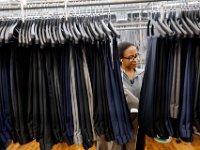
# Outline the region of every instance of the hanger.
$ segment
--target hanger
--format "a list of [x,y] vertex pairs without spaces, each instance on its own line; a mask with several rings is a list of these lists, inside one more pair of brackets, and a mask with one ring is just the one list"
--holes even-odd
[[27,37],[25,39],[26,47],[30,46],[29,45],[29,32],[30,28],[31,20],[27,20],[26,32],[25,36]]
[[[105,15],[102,15],[102,17],[99,17],[101,26],[101,28],[105,34],[106,36],[110,36],[112,31],[111,31],[105,23],[104,21],[105,17],[104,19]],[[109,20],[110,16],[109,18],[110,15],[110,0],[109,2],[109,12],[106,16]],[[100,13],[104,14],[104,10],[102,5],[102,12]]]
[[167,18],[171,28],[176,34],[177,37],[179,37],[183,34],[182,33],[179,29],[175,23],[173,19],[173,14],[172,10],[171,10],[168,15],[168,18]]
[[1,34],[1,33],[3,29],[5,24],[6,24],[5,21],[1,21],[0,24],[0,36]]
[[73,25],[74,32],[79,40],[80,38],[81,40],[81,36],[82,36],[78,29],[76,25],[77,18],[74,18]]
[[[152,17],[151,22],[153,25],[157,30],[159,32],[161,36],[166,36],[168,33],[168,35],[171,34],[171,31],[167,29],[167,28],[164,24],[160,22],[163,26],[163,27],[160,25],[158,19],[160,14],[158,12],[154,12],[156,13],[153,13],[153,19]],[[163,29],[164,26],[165,29]],[[167,31],[165,31],[166,28]]]
[[107,36],[111,35],[111,31],[104,22],[103,20],[100,20],[102,27],[102,28],[104,32]]
[[44,44],[45,47],[47,44],[47,39],[45,31],[46,33],[46,21],[45,20],[47,19],[43,18],[42,19],[42,24],[41,22],[42,26],[42,30],[41,34],[42,32],[42,37]]
[[193,10],[193,18],[195,23],[198,28],[199,29],[200,29],[200,25],[198,21],[199,17],[198,15],[199,15],[198,11],[197,10]]
[[[86,41],[89,42],[90,40],[90,36],[88,32],[87,31],[86,26],[88,26],[89,17],[87,13],[87,11],[84,13],[87,15],[84,15],[80,18],[79,23],[79,24],[82,28],[82,30],[85,36]],[[90,17],[92,15],[90,11]]]
[[9,42],[9,35],[11,27],[12,26],[14,21],[13,20],[10,20],[9,22],[8,20],[8,24],[4,34],[4,40],[6,44]]
[[22,46],[25,47],[27,46],[27,32],[28,20],[24,20],[24,25],[22,29]]
[[58,40],[58,43],[60,46],[61,42],[61,35],[59,33],[59,24],[58,17],[56,17],[55,20],[55,26],[56,36]]
[[89,36],[91,43],[94,44],[94,38],[88,26],[86,26],[86,30]]
[[23,21],[20,26],[19,30],[18,43],[20,47],[22,43],[22,37],[21,39],[22,35]]
[[10,35],[11,29],[14,24],[16,21],[17,20],[9,20],[8,23],[7,27],[4,34],[4,41],[5,43],[9,43],[9,39],[11,38]]
[[80,26],[82,26],[84,34],[85,34],[86,40],[88,43],[90,39],[89,35],[86,30],[83,24],[80,24]]
[[81,22],[81,18],[79,18],[78,21],[77,26],[79,30],[83,41],[87,40],[86,39],[86,35],[87,36],[85,32],[84,33],[84,29],[80,22]]
[[0,24],[0,35],[2,31],[4,27],[4,26],[6,23],[6,21],[1,21]]
[[[147,36],[150,36],[148,37],[152,36],[156,35],[154,33],[154,28],[153,24],[151,24],[151,21],[150,18],[147,24]],[[151,29],[150,27],[151,26]]]
[[46,35],[48,35],[44,32],[46,32],[46,19],[43,18],[42,21],[41,25],[42,23],[42,38],[45,46],[47,43],[47,39]]
[[97,9],[95,6],[95,14],[92,19],[93,19],[93,21],[94,27],[96,31],[99,36],[100,39],[102,39],[106,38],[106,34],[104,32],[102,28],[102,26],[100,22],[100,14],[101,13],[97,14]]
[[49,27],[48,31],[49,31],[51,46],[54,47],[55,45],[55,41],[53,35],[52,31],[53,33],[53,29],[52,25],[53,27],[52,20],[53,19],[49,19],[49,23],[48,21],[49,25],[48,27]]
[[189,12],[184,12],[184,18],[188,26],[188,27],[192,29],[192,32],[193,30],[195,34],[199,35],[200,31],[200,29],[192,22],[188,16],[191,14],[191,11],[187,11]]
[[102,38],[103,36],[103,39],[105,39],[107,35],[106,34],[103,30],[102,25],[100,21],[101,20],[100,16],[97,16],[96,21],[98,26],[101,33],[102,34],[103,34]]
[[187,31],[183,28],[181,24],[180,19],[182,17],[180,12],[179,14],[177,11],[177,9],[172,17],[172,21],[173,19],[174,23],[177,27],[183,36],[186,37],[188,35]]
[[[73,28],[72,30],[73,26],[71,26],[71,22],[72,18],[68,18],[68,22],[66,22],[66,25],[68,30],[71,35],[71,41],[74,42],[74,36],[72,32]],[[75,37],[76,39],[76,36]]]
[[150,26],[151,22],[152,21],[148,20],[147,27],[147,37],[151,36],[150,31]]
[[34,40],[34,38],[32,38],[32,29],[34,25],[35,27],[35,22],[32,18],[31,21],[31,23],[29,33],[29,44],[32,45]]
[[158,24],[157,19],[159,15],[158,12],[153,12],[154,10],[152,6],[152,9],[151,16],[149,20],[150,20],[150,25],[152,25],[151,32],[152,30],[153,36],[154,34],[154,30],[155,28],[162,37],[166,36],[167,33],[163,30],[161,26]]
[[94,25],[92,21],[92,17],[89,21],[89,28],[92,34],[96,40],[99,40],[99,35],[96,31]]
[[33,23],[31,27],[31,39],[34,40],[35,38],[35,20],[33,20]]
[[22,30],[22,38],[21,36],[22,40],[22,47],[26,47],[26,32],[27,20],[24,20],[24,24]]
[[69,22],[65,22],[65,24],[69,33],[70,39],[72,41],[73,41],[73,37],[69,24]]
[[157,29],[161,36],[164,36],[162,37],[166,36],[166,32],[161,28],[157,22],[152,19],[151,20],[150,19],[151,23],[153,26],[154,27]]
[[170,28],[170,27],[164,24],[163,21],[162,22],[159,18],[158,21],[158,22],[162,29],[170,36],[174,35],[175,34]]
[[160,18],[160,16],[157,16],[157,19],[156,19],[161,28],[170,36],[174,35],[174,32],[165,24],[163,22]]
[[[154,36],[154,27],[153,24],[151,23],[151,21],[153,17],[153,7],[152,7],[152,10],[151,10],[151,17],[149,17],[149,19],[148,19],[148,23],[147,23],[147,35],[149,38],[150,36]],[[150,27],[151,26],[151,28]],[[153,6],[153,5],[152,5]],[[151,31],[151,32],[150,32]]]
[[21,37],[22,41],[22,45],[20,46],[25,47],[26,43],[25,38],[25,32],[27,20],[24,20],[23,25],[22,32],[21,36],[22,35]]
[[[198,17],[197,18],[198,18],[198,24],[200,24],[200,10],[197,12],[197,15]],[[200,6],[199,6],[200,7]],[[199,25],[200,26],[200,25]]]
[[96,28],[97,34],[98,34],[100,39],[103,39],[105,37],[105,33],[101,30],[97,22],[97,18],[93,18],[95,19],[94,24],[95,30]]
[[193,14],[191,18],[191,19],[195,24],[198,28],[199,30],[200,28],[200,27],[198,23],[198,14],[196,10],[193,10],[193,13],[191,14]]
[[48,17],[45,21],[45,25],[46,23],[45,27],[46,41],[48,43],[46,44],[51,43],[51,39],[49,31],[49,19]]
[[116,38],[120,38],[120,34],[119,33],[114,27],[114,26],[110,20],[108,23],[108,27],[112,32]]
[[152,20],[156,22],[152,22],[157,24],[154,24],[154,25],[160,33],[170,35],[170,36],[173,35],[173,31],[166,25],[162,22],[164,21],[160,19],[161,15],[161,12],[159,12],[159,8],[157,4],[157,12],[154,12],[152,15]]
[[42,27],[43,29],[42,24],[42,19],[39,19],[38,26],[38,33],[39,37],[38,35],[40,43],[40,48],[44,48],[44,43],[42,35]]
[[105,27],[105,24],[102,19],[102,24],[104,29],[108,36],[109,35],[112,33],[113,36],[117,38],[120,38],[120,34],[118,33],[114,27],[114,26],[111,21],[111,17],[110,8],[111,10],[110,5],[110,0],[109,1],[109,17],[108,17],[109,19],[108,24],[108,29],[106,25]]
[[2,45],[3,42],[5,38],[5,36],[4,36],[7,28],[9,24],[9,22],[7,21],[5,21],[5,24],[3,28],[2,29],[0,36],[0,44]]
[[58,31],[60,36],[60,40],[61,44],[65,44],[66,41],[63,35],[61,25],[62,27],[62,19],[58,19]]
[[188,17],[192,22],[198,30],[199,32],[199,33],[197,32],[195,32],[197,36],[198,34],[199,36],[200,32],[200,28],[198,23],[197,20],[196,11],[194,10],[189,10],[191,11]]
[[181,18],[181,23],[182,21],[183,26],[191,37],[192,35],[193,37],[194,33],[189,27],[183,18]]
[[[35,43],[39,45],[40,45],[41,42],[40,37],[40,20],[39,17],[36,21],[35,32]],[[36,40],[37,40],[37,41],[36,42]]]
[[[79,26],[83,27],[82,28],[82,32],[84,33],[86,41],[88,42],[89,40],[89,36],[86,31],[84,27],[85,24],[82,23],[82,25],[79,21]],[[83,22],[85,21],[80,21]],[[83,19],[84,19],[84,18],[83,17]]]
[[19,23],[19,21],[18,20],[14,21],[16,20],[11,20],[10,23],[9,30],[7,27],[7,30],[5,34],[5,43],[8,43],[11,38],[12,38],[14,33],[14,29],[16,28]]
[[23,23],[22,34],[21,38],[22,40],[22,47],[25,47],[26,43],[25,39],[26,37],[25,36],[26,30],[25,32],[26,28],[27,21],[26,19]]
[[54,17],[52,20],[51,18],[52,24],[52,36],[56,45],[58,42],[58,38],[56,32],[56,26],[55,28],[56,24],[56,21]]
[[24,35],[24,43],[25,41],[24,46],[27,47],[28,47],[29,43],[28,36],[29,31],[28,33],[29,29],[30,20],[26,20],[25,28]]
[[188,17],[196,26],[195,19],[195,15],[194,10],[190,10],[190,12]]
[[34,30],[35,36],[35,44],[39,44],[39,42],[40,42],[38,33],[39,27],[39,19],[36,19],[35,22],[35,30],[34,28],[35,32]]
[[34,20],[30,20],[28,31],[28,44],[31,45],[32,45],[31,32],[33,21]]
[[195,20],[198,27],[200,28],[200,22],[199,24],[200,16],[200,12],[199,14],[200,11],[196,10],[195,13]]
[[70,39],[70,34],[68,30],[67,29],[66,24],[64,19],[62,19],[62,26],[63,32],[65,36],[65,37],[67,40]]
[[184,14],[186,12],[183,11],[181,16],[182,16],[180,19],[183,26],[186,31],[187,31],[188,35],[193,36],[194,34],[194,33],[190,28],[185,21]]
[[17,25],[14,29],[12,35],[11,34],[9,38],[12,39],[18,40],[20,27],[21,27],[21,23],[22,21],[21,20],[17,20],[18,24]]
[[[89,35],[88,35],[84,26],[85,26],[85,18],[84,15],[81,19],[80,17],[79,26],[83,27],[82,28],[82,31],[85,37],[85,39],[88,43],[89,41]],[[80,23],[83,22],[84,22],[84,23]]]
[[74,32],[73,26],[74,27],[72,24],[73,23],[68,23],[69,28],[71,32],[73,38],[73,42],[76,44],[78,44],[79,40],[75,33]]

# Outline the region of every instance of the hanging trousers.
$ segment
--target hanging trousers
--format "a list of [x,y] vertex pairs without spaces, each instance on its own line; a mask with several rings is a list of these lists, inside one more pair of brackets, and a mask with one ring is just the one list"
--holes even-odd
[[0,147],[3,149],[7,147],[10,143],[13,135],[13,128],[11,112],[12,111],[10,105],[10,95],[9,80],[9,76],[8,78],[9,72],[9,67],[10,51],[8,50],[8,46],[4,45],[6,46],[3,46],[1,51],[0,52],[0,71],[1,69],[0,78],[0,99],[1,97],[0,103],[0,107],[1,111],[0,112],[0,134]]
[[[194,114],[193,121],[194,125],[197,129],[198,132],[200,132],[200,108],[199,110],[200,106],[199,108],[200,104],[200,96],[199,92],[200,88],[200,51],[199,53],[200,49],[200,45],[198,43],[196,50],[196,66],[195,64],[196,68],[196,79],[195,90],[196,88],[195,93],[194,110],[193,108],[194,112]],[[196,40],[199,41],[199,38]]]
[[[67,43],[66,45],[62,45],[61,50],[57,53],[59,53],[59,56],[57,60],[59,62],[58,66],[61,66],[59,70],[60,79],[61,91],[62,95],[61,96],[61,101],[63,112],[63,128],[64,130],[62,132],[64,140],[65,141],[69,144],[67,145],[71,145],[74,143],[73,140],[74,128],[72,110],[71,94],[70,89],[70,79],[69,60],[69,46]],[[62,61],[59,61],[60,60]]]
[[195,48],[196,44],[194,40],[195,39],[190,38],[188,39],[187,52],[186,63],[185,70],[185,74],[183,90],[183,97],[182,108],[181,112],[179,128],[180,128],[180,134],[181,138],[187,141],[191,141],[192,139],[192,133],[191,131],[192,127],[191,123],[192,119],[192,115],[193,115],[192,111],[194,95],[194,88],[195,82],[194,84],[195,78]]
[[117,41],[115,37],[113,40],[113,57],[110,58],[113,58],[114,65],[114,69],[115,79],[118,91],[121,104],[123,110],[124,118],[125,122],[124,122],[126,127],[126,131],[125,133],[127,137],[128,141],[132,139],[133,137],[133,131],[132,124],[133,120],[131,120],[130,115],[129,109],[127,103],[126,104],[126,99],[124,93],[122,80],[121,73],[120,64],[118,60],[119,52],[117,48]]
[[146,68],[144,73],[143,80],[140,97],[139,106],[140,112],[139,110],[138,117],[138,121],[141,132],[143,132],[150,136],[150,137],[154,137],[155,136],[154,131],[154,116],[155,108],[154,103],[155,105],[154,94],[154,89],[155,82],[154,84],[155,79],[156,63],[156,56],[157,52],[156,50],[157,42],[157,38],[155,37],[149,37],[148,40],[148,47],[146,59]]
[[157,66],[158,70],[156,73],[156,80],[155,87],[156,85],[155,92],[155,101],[156,99],[155,105],[156,109],[155,118],[155,131],[158,136],[163,138],[167,138],[168,136],[172,136],[172,128],[169,119],[169,108],[170,100],[167,96],[166,91],[167,93],[167,84],[169,84],[170,80],[167,80],[167,74],[168,76],[170,72],[167,72],[169,55],[170,49],[169,44],[171,39],[167,38],[158,38],[159,43],[157,46]]
[[41,114],[40,135],[41,135],[39,139],[40,147],[41,150],[50,150],[55,142],[54,141],[52,130],[51,116],[49,115],[51,110],[50,109],[51,105],[51,101],[49,101],[49,95],[48,97],[50,90],[49,92],[47,76],[48,76],[46,65],[46,53],[49,48],[48,48],[43,51],[40,51],[40,61],[39,65],[41,68],[41,78],[40,76],[41,94],[42,99],[40,102],[40,116]]
[[79,115],[79,119],[81,131],[83,138],[83,144],[84,148],[88,149],[88,148],[92,147],[93,142],[92,139],[93,139],[92,130],[91,124],[89,111],[88,100],[86,89],[86,85],[85,83],[83,70],[82,61],[82,54],[81,49],[79,45],[74,45],[73,50],[74,61],[75,69],[76,87],[77,96]]
[[16,131],[15,134],[17,141],[21,144],[27,143],[27,142],[31,141],[31,139],[29,135],[28,129],[26,121],[27,114],[26,110],[27,102],[28,94],[27,96],[28,90],[28,80],[29,74],[28,76],[29,57],[29,53],[30,52],[23,48],[19,49],[14,49],[14,47],[11,51],[10,70],[10,76],[11,92],[11,96],[12,102],[14,118],[14,123]]
[[174,50],[176,52],[174,52],[175,54],[174,59],[174,63],[172,63],[173,65],[173,76],[172,83],[171,94],[170,111],[170,115],[171,117],[176,119],[178,118],[179,110],[180,93],[180,87],[181,89],[180,85],[181,65],[181,41],[179,40],[175,40],[177,41],[176,46]]
[[72,112],[73,116],[74,130],[74,143],[77,144],[82,144],[82,138],[80,126],[78,110],[77,98],[76,91],[75,76],[75,72],[73,58],[72,46],[69,46],[69,50],[70,56],[69,60],[70,68],[70,90],[72,101]]

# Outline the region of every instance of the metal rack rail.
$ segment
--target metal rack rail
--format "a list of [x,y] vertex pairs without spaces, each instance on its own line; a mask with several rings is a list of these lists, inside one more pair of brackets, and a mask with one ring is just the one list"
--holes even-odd
[[[174,1],[172,0],[136,0],[123,0],[125,1],[119,0],[113,0],[109,2],[105,0],[101,1],[100,0],[96,1],[75,1],[59,0],[53,1],[49,0],[47,1],[28,1],[24,7],[24,9],[36,9],[53,8],[64,8],[66,3],[68,8],[75,7],[80,7],[101,6],[105,6],[119,5],[123,5],[141,3],[146,3],[153,2],[155,3],[163,1]],[[0,3],[1,5],[0,10],[19,10],[21,7],[20,2],[3,2],[5,3]]]

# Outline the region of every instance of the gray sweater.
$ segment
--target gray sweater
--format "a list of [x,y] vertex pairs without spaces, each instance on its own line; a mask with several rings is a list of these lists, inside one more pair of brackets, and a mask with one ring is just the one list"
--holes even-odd
[[121,69],[122,71],[122,77],[123,81],[124,93],[126,97],[126,99],[129,109],[134,108],[138,108],[139,100],[140,96],[140,92],[142,84],[143,74],[144,71],[140,69],[136,69],[136,71],[132,80],[129,80],[128,76],[126,74],[123,69]]

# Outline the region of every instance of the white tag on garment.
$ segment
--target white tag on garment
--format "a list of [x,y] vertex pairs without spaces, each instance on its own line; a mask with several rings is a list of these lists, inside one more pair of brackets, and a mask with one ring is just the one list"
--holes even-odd
[[131,108],[130,112],[133,113],[138,113],[138,109],[136,108]]

